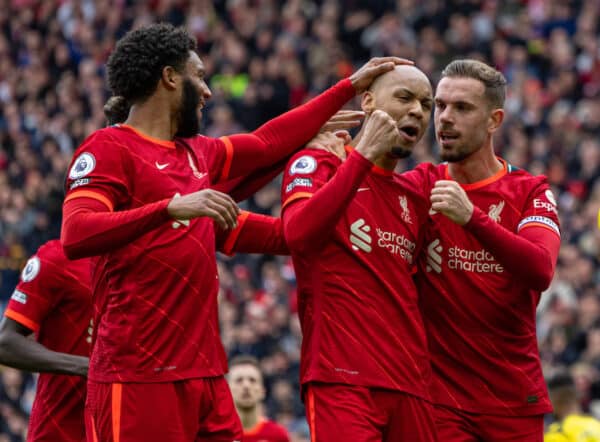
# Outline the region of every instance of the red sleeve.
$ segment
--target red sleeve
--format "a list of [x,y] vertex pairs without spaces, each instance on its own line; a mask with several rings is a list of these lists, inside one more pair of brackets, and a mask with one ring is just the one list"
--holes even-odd
[[234,230],[228,231],[224,231],[220,229],[216,228],[217,245],[217,249],[222,252],[231,255],[236,252],[245,253],[259,253],[273,255],[289,255],[289,251],[283,233],[281,219],[273,217],[242,211],[238,217],[238,225]]
[[[301,252],[323,245],[330,237],[343,213],[353,198],[358,187],[374,165],[357,151],[353,151],[335,173],[328,182],[318,189],[319,181],[303,182],[309,178],[299,177],[291,178],[312,165],[306,163],[306,159],[302,162],[302,157],[294,161],[284,177],[282,192],[283,210],[284,234],[290,250]],[[285,198],[285,194],[293,191],[298,188],[308,188],[311,192],[297,191]]]
[[95,199],[101,202],[111,211],[116,207],[125,204],[129,201],[130,189],[129,179],[132,174],[127,172],[130,167],[130,157],[127,146],[113,136],[101,130],[90,136],[77,150],[69,167],[69,171],[66,181],[66,195],[65,202],[82,197]]
[[516,233],[511,232],[493,220],[479,208],[475,207],[471,219],[465,226],[494,257],[513,275],[529,285],[532,289],[540,291],[545,290],[549,285],[553,277],[560,246],[560,235],[556,207],[553,196],[547,186],[543,185],[533,193],[524,211]]
[[104,203],[92,198],[85,198],[81,197],[66,201],[63,206],[63,221],[61,233],[61,243],[68,258],[75,259],[87,256],[96,256],[124,246],[150,231],[172,220],[167,211],[168,199],[145,205],[135,209],[117,212],[109,212]]
[[36,333],[45,317],[57,302],[59,293],[56,273],[61,272],[60,263],[54,262],[53,253],[47,253],[48,246],[42,246],[38,252],[28,260],[22,271],[20,280],[13,293],[6,308],[4,315],[12,319]]
[[351,98],[355,95],[355,90],[349,79],[345,79],[305,104],[269,121],[250,134],[240,134],[221,138],[223,145],[220,151],[207,156],[210,170],[216,169],[220,171],[214,182],[219,182],[252,173],[258,169],[262,169],[278,163],[287,158],[312,138],[327,121],[333,115]]

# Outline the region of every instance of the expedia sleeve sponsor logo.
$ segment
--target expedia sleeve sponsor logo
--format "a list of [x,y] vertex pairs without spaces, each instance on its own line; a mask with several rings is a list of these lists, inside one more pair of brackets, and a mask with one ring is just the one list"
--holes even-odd
[[24,293],[18,290],[14,290],[14,291],[11,297],[11,300],[18,302],[22,304],[26,304],[27,302],[27,295]]
[[517,228],[517,233],[526,226],[542,225],[551,229],[560,236],[560,231],[558,225],[551,219],[547,217],[536,215],[527,217],[520,221]]
[[311,179],[309,178],[296,178],[286,186],[285,192],[288,193],[292,191],[295,187],[312,187],[313,183]]
[[73,181],[69,187],[70,190],[72,190],[78,187],[89,184],[91,181],[91,179],[89,178],[83,178]]

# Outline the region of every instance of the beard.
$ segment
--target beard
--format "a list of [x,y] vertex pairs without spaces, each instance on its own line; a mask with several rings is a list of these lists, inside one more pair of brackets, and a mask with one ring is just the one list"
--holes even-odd
[[199,121],[197,110],[200,100],[199,94],[189,79],[185,78],[183,84],[181,102],[178,119],[178,129],[175,136],[185,138],[189,138],[197,135],[200,130],[200,119]]

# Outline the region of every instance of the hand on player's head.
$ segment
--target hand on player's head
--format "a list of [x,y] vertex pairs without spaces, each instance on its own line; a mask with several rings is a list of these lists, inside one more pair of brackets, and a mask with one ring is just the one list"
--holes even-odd
[[349,77],[357,93],[361,93],[365,91],[378,76],[393,69],[396,65],[412,65],[415,63],[410,60],[397,57],[375,57],[370,60],[358,70]]
[[335,132],[321,132],[310,141],[307,143],[306,148],[318,149],[328,151],[343,159],[346,157],[345,151],[345,147],[351,140],[350,134],[344,130],[339,130]]
[[239,208],[234,201],[229,195],[210,189],[205,189],[187,195],[174,197],[170,202],[167,208],[169,215],[176,220],[187,220],[203,216],[211,218],[223,229],[231,229],[237,227],[237,219],[239,212]]
[[383,111],[379,110],[375,110],[371,114],[365,124],[363,134],[359,142],[355,148],[368,159],[373,161],[389,151],[400,143],[401,136],[395,121],[390,115]]

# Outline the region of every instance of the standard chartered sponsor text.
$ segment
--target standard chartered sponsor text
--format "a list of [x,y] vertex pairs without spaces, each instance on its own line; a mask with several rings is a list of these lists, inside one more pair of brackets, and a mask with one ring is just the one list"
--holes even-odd
[[484,249],[474,250],[465,249],[455,246],[448,249],[448,266],[450,269],[457,270],[480,273],[502,273],[504,270],[502,266],[496,261],[492,254]]
[[398,255],[404,259],[409,263],[413,263],[413,254],[417,245],[403,235],[388,231],[384,231],[379,228],[376,229],[378,238],[377,245],[382,248],[384,248],[394,255]]

